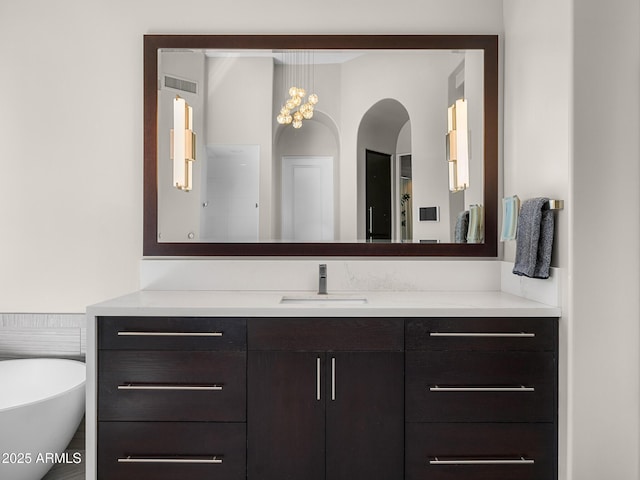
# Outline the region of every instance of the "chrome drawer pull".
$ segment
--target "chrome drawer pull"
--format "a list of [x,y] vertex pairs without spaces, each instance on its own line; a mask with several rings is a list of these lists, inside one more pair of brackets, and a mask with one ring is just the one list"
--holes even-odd
[[176,337],[222,337],[224,332],[156,332],[134,331],[118,331],[117,334],[119,336],[153,336]]
[[336,361],[335,357],[332,357],[331,362],[332,367],[331,374],[331,400],[334,401],[336,400]]
[[430,336],[435,337],[470,337],[493,338],[535,338],[535,333],[520,332],[506,333],[485,333],[463,332],[430,332]]
[[534,387],[517,386],[509,387],[472,387],[468,386],[450,387],[441,387],[436,385],[436,386],[429,387],[429,390],[433,392],[536,392]]
[[223,385],[180,385],[178,384],[174,385],[152,384],[125,384],[117,386],[118,390],[143,390],[166,391],[223,391]]
[[527,465],[536,463],[533,459],[528,459],[521,457],[518,459],[477,459],[459,460],[455,459],[445,460],[440,460],[437,456],[434,459],[429,461],[429,464],[434,465]]
[[155,458],[151,457],[147,458],[143,457],[134,457],[129,456],[117,459],[118,463],[158,463],[181,464],[223,464],[223,459],[217,456],[209,457],[190,458],[186,457],[159,457]]
[[321,361],[320,357],[317,357],[316,366],[316,398],[319,402],[321,399]]

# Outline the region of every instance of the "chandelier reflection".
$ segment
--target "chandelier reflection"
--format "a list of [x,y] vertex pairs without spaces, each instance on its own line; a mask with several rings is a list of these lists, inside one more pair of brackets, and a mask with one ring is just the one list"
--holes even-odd
[[297,129],[301,128],[304,120],[313,118],[315,105],[319,102],[317,94],[308,92],[313,92],[315,88],[314,81],[314,52],[297,50],[294,51],[286,51],[283,56],[282,81],[283,88],[286,92],[283,96],[289,96],[284,102],[279,113],[276,118],[277,122],[282,125],[290,125]]

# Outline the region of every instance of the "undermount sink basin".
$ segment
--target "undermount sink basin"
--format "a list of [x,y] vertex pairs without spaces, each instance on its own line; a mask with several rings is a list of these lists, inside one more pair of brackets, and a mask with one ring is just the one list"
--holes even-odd
[[315,295],[299,295],[283,296],[280,301],[281,304],[313,305],[359,305],[367,303],[367,298],[359,296],[337,295],[321,295],[317,294]]

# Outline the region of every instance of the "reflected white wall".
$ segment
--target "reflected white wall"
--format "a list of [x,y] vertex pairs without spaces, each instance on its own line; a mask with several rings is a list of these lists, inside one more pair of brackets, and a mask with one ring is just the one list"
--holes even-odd
[[[206,160],[206,153],[204,148],[205,128],[205,106],[206,86],[204,80],[205,63],[203,54],[198,52],[179,53],[171,52],[162,52],[159,64],[158,120],[158,230],[160,241],[181,242],[197,241],[200,237],[200,208],[203,191],[202,179],[207,169],[203,164]],[[169,133],[173,126],[173,100],[177,95],[186,100],[193,110],[193,130],[196,134],[196,160],[193,164],[193,183],[191,191],[178,190],[173,184],[173,170],[170,158],[170,140]],[[197,89],[197,93],[190,92],[167,87],[164,80],[164,76],[195,82]]]

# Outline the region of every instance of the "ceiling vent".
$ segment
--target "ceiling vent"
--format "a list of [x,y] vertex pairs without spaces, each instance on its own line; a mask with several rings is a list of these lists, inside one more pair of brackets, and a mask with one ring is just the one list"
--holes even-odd
[[192,81],[178,78],[166,75],[164,77],[164,87],[173,89],[194,94],[197,94],[197,83]]

